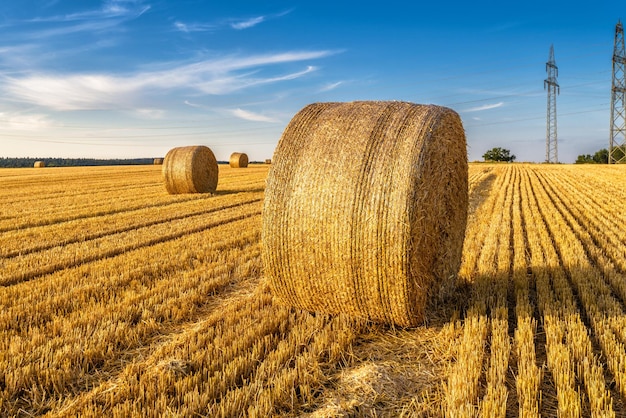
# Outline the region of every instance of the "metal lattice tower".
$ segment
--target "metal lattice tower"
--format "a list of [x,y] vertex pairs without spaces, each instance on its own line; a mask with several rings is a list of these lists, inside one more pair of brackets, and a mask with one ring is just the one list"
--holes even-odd
[[624,41],[624,33],[621,21],[618,21],[615,31],[613,60],[612,61],[611,113],[611,117],[610,138],[608,163],[626,163],[626,116],[625,103],[626,81],[625,75],[626,57]]
[[555,62],[553,45],[551,45],[549,59],[546,65],[547,78],[544,81],[544,89],[547,89],[547,116],[546,139],[546,163],[558,163],[557,142],[557,122],[556,97],[560,92],[560,87],[557,81],[558,69]]

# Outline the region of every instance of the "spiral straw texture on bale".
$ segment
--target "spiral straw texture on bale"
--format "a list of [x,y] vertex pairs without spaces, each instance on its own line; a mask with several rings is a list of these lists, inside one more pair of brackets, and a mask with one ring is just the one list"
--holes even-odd
[[230,167],[235,168],[244,168],[248,166],[248,158],[247,154],[243,153],[232,153],[230,157],[229,163]]
[[399,102],[315,103],[307,106],[295,115],[286,128],[277,146],[268,176],[263,209],[262,240],[264,269],[274,294],[283,304],[312,311],[331,313],[344,313],[374,321],[414,327],[423,321],[428,300],[453,287],[460,263],[468,208],[466,142],[462,123],[457,113],[445,107]]
[[43,161],[37,161],[35,162],[34,163],[34,168],[44,168],[45,166],[45,162]]
[[171,194],[196,193],[214,193],[217,187],[219,171],[217,161],[212,151],[207,146],[185,146],[171,149],[166,155],[163,163],[162,172],[166,189]]

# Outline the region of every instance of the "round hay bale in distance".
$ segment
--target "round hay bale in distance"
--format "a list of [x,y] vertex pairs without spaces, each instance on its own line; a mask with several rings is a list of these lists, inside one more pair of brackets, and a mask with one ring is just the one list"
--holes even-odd
[[266,184],[262,221],[262,254],[264,269],[274,296],[282,304],[307,310],[334,314],[341,313],[374,321],[413,327],[423,322],[428,301],[454,287],[460,263],[467,218],[468,198],[466,139],[461,120],[457,113],[445,107],[399,102],[364,101],[344,103],[316,103],[306,106],[295,115],[285,129],[276,148]]
[[164,160],[162,159],[164,158],[156,158],[153,160],[153,164],[156,165],[162,165]]
[[162,169],[162,173],[166,189],[169,194],[200,193],[214,193],[217,187],[219,170],[217,161],[212,151],[207,146],[189,146],[173,148],[165,156]]
[[232,153],[230,157],[229,163],[230,167],[235,168],[246,168],[248,165],[248,158],[247,154],[243,153]]
[[265,159],[265,164],[271,164],[271,159]]
[[34,168],[44,168],[45,166],[45,162],[43,161],[35,161],[34,164]]

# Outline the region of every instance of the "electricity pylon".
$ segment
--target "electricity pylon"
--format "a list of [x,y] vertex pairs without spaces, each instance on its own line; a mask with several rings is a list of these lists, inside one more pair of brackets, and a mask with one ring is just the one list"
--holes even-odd
[[546,163],[558,163],[557,136],[557,122],[556,97],[560,92],[560,87],[557,81],[558,69],[555,62],[553,45],[551,45],[549,59],[546,65],[547,78],[544,81],[544,89],[547,89],[547,116],[546,139]]
[[620,19],[616,25],[614,43],[614,50],[612,62],[611,112],[610,138],[608,163],[626,163],[626,116],[625,103],[626,81],[625,76],[626,56],[624,42],[624,33],[622,24]]

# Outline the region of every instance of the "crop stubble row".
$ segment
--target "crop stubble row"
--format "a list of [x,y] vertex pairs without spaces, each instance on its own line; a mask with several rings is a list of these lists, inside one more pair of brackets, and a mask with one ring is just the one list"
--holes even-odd
[[[490,301],[502,294],[502,290],[484,288],[483,271],[487,281],[496,284],[508,275],[513,284],[517,325],[513,333],[514,350],[510,354],[517,373],[515,379],[518,414],[528,416],[560,414],[564,416],[613,416],[615,404],[621,408],[616,412],[623,416],[624,348],[623,332],[624,326],[623,270],[613,267],[619,263],[624,232],[619,220],[619,202],[613,198],[614,205],[597,205],[596,195],[585,183],[574,180],[584,167],[497,166],[498,177],[481,209],[485,211],[479,218],[487,219],[489,226],[470,221],[465,244],[461,278],[469,280],[474,291],[463,327],[464,338],[459,342],[458,354],[446,387],[447,416],[472,416],[478,411],[494,416],[505,416],[506,409],[493,408],[489,382],[493,380],[494,349],[506,356],[496,341],[495,327],[504,316],[496,304],[485,304],[483,300],[488,294]],[[599,183],[623,184],[624,172],[598,166],[594,176],[585,175]],[[535,352],[538,339],[533,337],[538,321],[546,335],[547,365],[537,364]],[[556,403],[544,397],[537,389],[545,384],[544,366],[549,374],[556,391]],[[491,252],[491,233],[494,229],[503,239],[497,245],[498,256]],[[469,388],[457,383],[463,373],[473,377]],[[534,317],[530,293],[536,294],[538,317]],[[508,211],[512,220],[500,221]],[[612,390],[611,379],[616,381],[617,391]],[[475,239],[481,230],[486,238]],[[611,373],[604,374],[605,363]],[[514,229],[509,237],[508,224]],[[490,360],[483,354],[489,351]],[[614,194],[623,195],[623,190]]]

